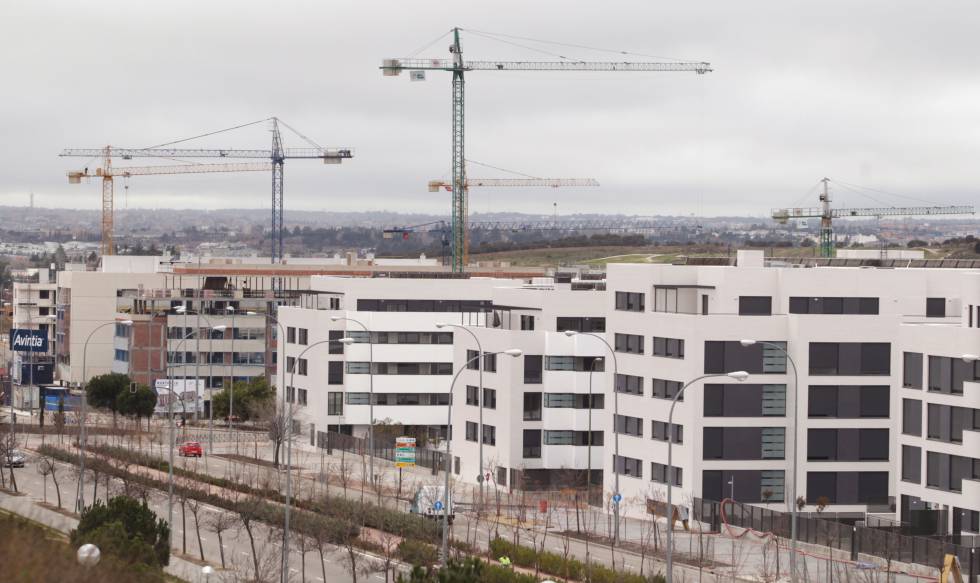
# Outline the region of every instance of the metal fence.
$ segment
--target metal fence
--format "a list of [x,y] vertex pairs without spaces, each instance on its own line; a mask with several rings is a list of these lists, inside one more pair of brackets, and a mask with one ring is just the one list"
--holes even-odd
[[[870,555],[890,561],[925,565],[940,569],[946,554],[955,554],[959,559],[964,572],[969,574],[969,581],[980,583],[980,548],[977,537],[957,537],[960,544],[952,542],[952,537],[934,538],[902,534],[894,528],[879,528],[846,524],[810,515],[800,514],[797,519],[798,541],[819,545],[848,552],[855,561],[860,553]],[[791,514],[751,505],[735,502],[726,504],[725,517],[729,525],[761,531],[770,532],[780,537],[789,538],[791,533]],[[720,502],[695,498],[693,505],[694,516],[699,521],[710,524],[714,530],[720,529],[722,520]]]
[[[319,440],[318,447],[325,447],[329,450],[340,449],[361,455],[368,453],[368,439],[334,432],[326,432],[327,442]],[[445,468],[445,453],[423,448],[417,448],[415,465],[431,469],[433,476]],[[395,447],[379,447],[375,444],[374,453],[375,457],[394,462]]]

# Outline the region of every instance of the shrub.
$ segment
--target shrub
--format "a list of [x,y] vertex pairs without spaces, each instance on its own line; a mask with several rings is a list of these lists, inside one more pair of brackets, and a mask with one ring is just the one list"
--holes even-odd
[[434,564],[438,561],[438,552],[434,546],[412,539],[406,538],[398,545],[397,552],[397,556],[402,560],[413,565],[424,567],[428,567]]
[[170,528],[164,520],[158,518],[146,504],[125,496],[117,496],[105,503],[99,501],[83,510],[77,529],[73,530],[70,534],[72,544],[77,547],[90,542],[99,546],[102,551],[116,556],[131,563],[140,563],[161,568],[169,563],[169,542]]

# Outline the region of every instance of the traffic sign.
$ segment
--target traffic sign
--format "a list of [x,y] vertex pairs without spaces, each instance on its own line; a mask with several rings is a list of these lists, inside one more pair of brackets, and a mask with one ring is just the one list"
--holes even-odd
[[442,501],[437,500],[433,505],[433,507],[436,511],[440,511],[444,508]]
[[622,500],[622,495],[619,493],[617,493],[613,495],[612,500],[615,504],[619,504]]
[[394,459],[396,467],[400,468],[416,466],[416,439],[412,437],[397,437],[395,443]]

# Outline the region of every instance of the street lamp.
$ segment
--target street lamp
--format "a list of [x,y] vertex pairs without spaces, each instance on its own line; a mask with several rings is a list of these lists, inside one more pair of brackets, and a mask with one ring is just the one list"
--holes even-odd
[[589,332],[581,332],[574,330],[566,330],[563,332],[567,337],[582,336],[590,336],[599,340],[603,343],[613,359],[613,389],[614,411],[613,427],[614,447],[614,458],[613,465],[614,487],[615,492],[613,497],[615,522],[614,530],[613,547],[619,540],[620,518],[620,507],[616,497],[620,494],[619,473],[616,469],[615,463],[619,456],[619,434],[615,429],[615,421],[618,414],[618,396],[619,392],[615,389],[615,380],[618,373],[618,364],[615,351],[605,338],[597,334]]
[[743,339],[739,341],[742,346],[747,347],[757,344],[776,349],[782,353],[789,362],[793,371],[794,382],[793,399],[793,432],[792,461],[792,483],[791,494],[788,501],[791,515],[791,539],[790,572],[792,583],[796,583],[798,577],[796,568],[797,542],[797,521],[798,511],[797,502],[798,460],[799,414],[798,400],[799,394],[799,384],[798,371],[795,362],[784,347],[776,343],[747,339]]
[[374,464],[375,451],[374,444],[374,418],[373,409],[374,405],[373,376],[373,343],[372,332],[364,323],[357,319],[341,316],[334,315],[329,318],[333,322],[350,321],[360,326],[367,335],[367,340],[369,352],[369,367],[368,371],[369,379],[369,417],[368,440],[368,448],[370,452],[369,465],[370,483],[373,485],[375,481]]
[[[288,561],[289,553],[289,528],[291,489],[291,435],[293,423],[292,415],[293,411],[292,403],[295,399],[295,393],[292,401],[285,398],[287,387],[283,385],[283,398],[287,414],[284,438],[286,449],[286,484],[283,539],[280,576],[282,583],[287,583],[289,579]],[[310,350],[318,345],[336,343],[347,345],[354,343],[353,338],[346,337],[339,339],[331,339],[314,342],[302,350],[296,358],[296,362],[290,371],[290,381],[289,385],[295,392],[295,370],[300,359]],[[279,365],[283,370],[283,379],[285,379],[285,362],[280,360]]]
[[[231,313],[231,354],[230,373],[229,396],[229,412],[228,421],[230,430],[233,430],[234,414],[233,415],[234,399],[234,385],[235,379],[234,375],[235,355],[234,349],[236,328],[235,327],[235,319],[236,311],[235,307],[228,304],[225,308],[226,311]],[[237,438],[236,440],[236,454],[237,452]]]
[[[450,385],[449,398],[447,410],[447,448],[445,462],[445,475],[443,509],[442,558],[444,567],[448,560],[448,513],[451,502],[450,495],[451,453],[452,427],[452,413],[453,391],[454,386],[461,373],[474,361],[482,361],[483,354],[481,350],[477,356],[466,361],[455,374]],[[505,354],[515,358],[522,356],[524,351],[514,348],[492,353],[494,355]],[[482,434],[479,446],[482,452]],[[482,404],[482,390],[479,400]],[[438,328],[446,325],[437,324]],[[481,478],[482,476],[482,464],[481,466]]]
[[104,327],[112,325],[118,325],[131,326],[134,320],[128,319],[126,320],[114,320],[100,324],[93,329],[87,337],[83,346],[83,358],[82,377],[81,381],[82,387],[82,400],[79,436],[80,445],[79,450],[79,473],[78,490],[76,500],[77,511],[81,512],[84,507],[85,451],[86,439],[85,425],[87,414],[87,351],[88,343],[96,332]]
[[702,375],[688,382],[673,396],[667,422],[667,437],[668,449],[667,466],[665,472],[665,480],[667,491],[667,518],[666,579],[667,583],[672,583],[672,562],[673,516],[672,493],[672,448],[674,440],[674,433],[672,420],[675,406],[677,402],[687,388],[697,382],[709,378],[728,377],[743,383],[750,375],[744,371],[735,371],[728,373]]
[[[210,455],[213,450],[213,399],[209,399],[208,438],[208,451],[206,455]],[[201,314],[200,310],[194,311],[188,311],[186,306],[179,306],[174,309],[179,314],[187,314],[189,313],[197,315],[197,328],[200,329],[200,319],[203,317],[210,330],[213,329],[213,325],[209,319]],[[212,352],[210,348],[211,337],[209,332],[208,340],[209,344],[208,357],[208,373],[209,385],[213,380],[213,364]],[[200,336],[197,336],[197,345],[198,355],[195,366],[195,375],[199,383]],[[197,416],[197,408],[195,405],[195,419]]]
[[[586,476],[587,480],[586,489],[586,499],[587,508],[591,514],[591,472],[592,450],[593,439],[592,424],[593,396],[593,374],[598,363],[604,363],[603,357],[597,357],[593,361],[589,371],[588,400],[587,406],[588,412],[587,455],[587,463]],[[586,566],[590,569],[589,540],[589,534],[587,529],[585,540],[586,550]]]
[[206,583],[210,581],[210,577],[214,572],[214,568],[209,565],[202,566],[201,573],[204,575]]
[[[480,513],[483,509],[485,483],[484,474],[484,453],[483,449],[484,441],[483,436],[484,430],[483,413],[484,393],[483,376],[485,359],[478,359],[478,399],[479,421],[478,434],[479,458],[478,462],[479,466],[477,481],[480,487]],[[483,354],[482,344],[477,336],[472,330],[465,326],[440,322],[434,324],[438,329],[447,328],[457,328],[466,332],[472,337],[477,346],[478,356]],[[464,370],[469,366],[470,362],[468,360],[465,366],[460,371]]]

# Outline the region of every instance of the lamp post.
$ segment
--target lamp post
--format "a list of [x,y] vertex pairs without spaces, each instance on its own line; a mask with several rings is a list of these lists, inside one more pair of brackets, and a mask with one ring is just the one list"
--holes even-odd
[[373,486],[375,481],[374,464],[375,451],[374,442],[374,415],[373,410],[374,406],[373,375],[373,343],[372,332],[364,323],[357,319],[341,316],[330,316],[332,322],[350,321],[360,326],[367,335],[367,339],[369,351],[369,367],[368,371],[369,379],[369,425],[368,432],[369,466],[370,482]]
[[124,320],[118,321],[114,320],[100,324],[93,329],[87,337],[83,347],[83,358],[82,377],[81,381],[82,387],[82,397],[81,416],[79,428],[79,473],[78,490],[76,500],[76,511],[81,512],[84,508],[85,452],[86,438],[85,425],[87,414],[87,350],[88,344],[95,333],[102,328],[107,326],[120,324],[126,326],[132,326],[133,320]]
[[[289,545],[291,485],[291,434],[293,422],[292,415],[292,403],[295,398],[295,392],[292,400],[286,399],[287,386],[283,386],[283,401],[286,406],[286,425],[284,435],[284,439],[286,447],[286,487],[284,517],[283,544],[282,549],[280,579],[282,583],[288,583],[289,577],[288,563],[289,553]],[[312,343],[302,350],[296,358],[296,363],[311,349],[321,344],[339,343],[350,346],[355,340],[346,337],[341,339],[329,340],[323,340]],[[294,365],[290,371],[290,381],[289,385],[295,391],[294,381],[296,365]],[[280,360],[279,364],[283,371],[283,379],[285,379],[285,362]]]
[[[230,373],[229,396],[229,412],[228,421],[230,430],[233,430],[234,416],[234,385],[235,379],[234,375],[235,355],[234,349],[235,341],[235,320],[236,310],[234,306],[230,305],[225,307],[226,311],[231,313],[231,354]],[[236,454],[238,441],[236,437]]]
[[[28,378],[28,397],[29,401],[33,401],[34,371],[34,352],[32,349],[28,354],[29,373]],[[13,392],[12,389],[9,401],[10,409],[9,413],[10,417],[10,427],[11,445],[14,442],[15,428],[14,418],[15,420]],[[33,330],[33,325],[36,321],[43,320],[50,321],[55,317],[50,315],[36,318],[29,311],[28,318],[28,329]],[[43,422],[43,408],[44,404],[40,402],[39,397],[39,403],[41,410],[40,417]],[[33,409],[29,403],[28,410]],[[24,396],[22,390],[20,395]],[[42,440],[44,435],[42,430]]]
[[[173,503],[174,475],[173,471],[174,461],[175,429],[175,425],[173,411],[173,403],[176,393],[174,389],[173,368],[169,356],[169,345],[167,348],[167,367],[168,387],[170,394],[170,399],[168,399],[169,437],[168,482],[168,524],[170,527],[169,534],[171,541],[173,534]],[[176,344],[174,352],[179,353],[184,342],[188,339],[195,336],[199,333],[200,329],[196,329],[190,333],[183,336]],[[211,330],[225,330],[227,326],[221,325],[211,327]],[[183,396],[181,399],[183,407]]]
[[[452,413],[453,391],[456,382],[461,373],[474,361],[483,359],[482,349],[477,356],[466,361],[455,374],[451,382],[447,412],[447,448],[444,466],[445,473],[443,509],[442,556],[443,567],[448,563],[448,515],[451,502],[450,491],[452,425]],[[493,355],[506,354],[515,358],[519,357],[523,354],[522,350],[515,348],[493,353]],[[482,439],[480,446],[482,450]],[[481,478],[482,476],[482,465],[481,467]]]
[[618,364],[615,351],[605,338],[597,334],[589,332],[581,332],[573,330],[565,330],[564,333],[567,337],[582,336],[591,336],[601,341],[612,357],[614,366],[613,371],[613,390],[614,408],[613,431],[615,456],[613,461],[614,493],[614,515],[615,521],[614,530],[613,547],[619,540],[620,518],[620,506],[616,499],[620,492],[619,473],[616,469],[615,460],[619,458],[619,434],[615,429],[615,421],[618,414],[618,392],[615,388],[615,379],[618,372]]
[[794,382],[793,399],[793,430],[792,463],[792,482],[791,493],[788,501],[791,515],[791,539],[790,574],[792,583],[796,583],[798,579],[797,568],[796,570],[798,508],[796,503],[797,497],[798,465],[799,407],[798,408],[799,386],[798,371],[795,362],[784,347],[776,343],[746,339],[741,339],[740,344],[746,347],[757,344],[776,349],[784,355],[790,364],[793,371]]
[[[479,510],[482,514],[483,507],[485,483],[484,472],[484,441],[483,436],[484,432],[483,413],[484,394],[483,377],[485,359],[476,359],[478,364],[479,378],[478,382],[479,386],[478,391],[479,425],[478,427],[479,469],[477,480],[480,487],[480,499]],[[483,355],[482,345],[479,340],[476,334],[466,326],[440,322],[435,324],[436,328],[457,328],[466,332],[472,337],[477,346],[478,356]],[[465,370],[473,359],[470,359],[461,370]]]
[[666,583],[672,583],[672,548],[673,516],[672,493],[672,448],[674,440],[674,434],[672,421],[675,405],[686,389],[694,383],[708,378],[727,377],[743,382],[748,378],[749,374],[743,370],[727,373],[702,375],[688,382],[673,396],[669,412],[667,426],[667,439],[668,447],[667,466],[665,472],[665,480],[667,491],[667,521],[666,562]]

